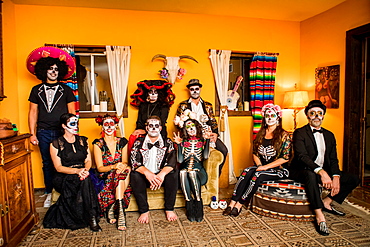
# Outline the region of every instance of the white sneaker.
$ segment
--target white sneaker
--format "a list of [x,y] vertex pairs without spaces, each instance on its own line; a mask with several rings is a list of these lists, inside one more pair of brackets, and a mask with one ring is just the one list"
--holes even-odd
[[47,193],[46,199],[45,199],[43,207],[50,207],[51,205],[52,194],[50,192],[48,195]]

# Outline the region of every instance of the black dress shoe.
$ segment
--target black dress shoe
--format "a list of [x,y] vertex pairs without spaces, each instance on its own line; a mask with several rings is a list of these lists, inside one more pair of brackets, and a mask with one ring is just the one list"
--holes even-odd
[[328,236],[329,234],[329,230],[325,221],[324,221],[320,222],[320,223],[316,225],[316,229],[319,234],[324,236]]
[[324,207],[323,206],[322,211],[330,213],[334,215],[344,216],[346,215],[345,213],[335,209],[336,208],[331,207],[333,208],[331,210]]
[[94,216],[90,219],[89,223],[90,227],[91,230],[95,232],[99,232],[102,231],[101,227],[99,225],[95,216]]
[[235,206],[231,211],[230,215],[234,217],[237,217],[240,213],[242,209],[243,208],[237,209]]
[[229,216],[231,214],[232,208],[228,206],[223,212],[222,214],[225,216]]

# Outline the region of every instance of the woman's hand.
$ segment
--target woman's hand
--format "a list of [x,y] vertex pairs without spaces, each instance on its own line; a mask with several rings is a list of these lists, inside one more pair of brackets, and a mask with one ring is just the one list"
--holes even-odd
[[116,166],[115,170],[116,168],[116,173],[119,174],[123,173],[127,168],[128,166],[126,163],[124,164],[120,162],[115,165]]
[[137,136],[139,135],[143,135],[146,134],[146,131],[142,129],[138,129],[136,130],[131,134]]
[[174,132],[173,133],[174,137],[173,139],[175,143],[180,144],[182,141],[182,137],[181,139],[179,131],[177,134]]
[[85,168],[79,168],[81,169],[77,169],[77,173],[80,179],[81,180],[82,180],[86,179],[89,175],[89,171]]
[[265,165],[261,165],[257,167],[256,171],[264,171],[268,169],[269,168]]

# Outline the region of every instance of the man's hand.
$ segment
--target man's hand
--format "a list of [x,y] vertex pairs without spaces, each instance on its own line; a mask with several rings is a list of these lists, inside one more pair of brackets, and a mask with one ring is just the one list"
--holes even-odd
[[265,165],[261,165],[257,167],[256,171],[265,171],[269,168]]
[[214,143],[217,141],[218,135],[215,133],[211,133],[210,135],[211,137],[210,138],[211,142],[215,142]]
[[331,192],[331,196],[334,196],[338,194],[340,190],[340,177],[338,176],[333,176],[332,188]]
[[146,134],[146,131],[142,129],[138,129],[136,130],[131,134],[137,136]]
[[318,174],[321,176],[321,179],[323,187],[327,189],[332,189],[333,183],[333,182],[325,170],[321,169]]
[[34,145],[38,145],[39,142],[38,141],[37,137],[34,135],[33,134],[30,138],[30,143]]
[[163,181],[159,176],[149,171],[148,171],[144,174],[146,178],[150,183],[150,189],[152,190],[156,190],[160,188]]

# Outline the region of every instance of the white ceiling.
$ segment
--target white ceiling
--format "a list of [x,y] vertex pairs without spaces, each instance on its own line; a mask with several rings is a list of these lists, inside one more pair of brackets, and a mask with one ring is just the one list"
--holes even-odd
[[294,21],[302,21],[321,13],[345,1],[346,0],[52,0],[11,0],[16,4],[34,5],[55,6],[84,7],[95,8],[117,9],[147,11],[170,12],[184,13],[217,15],[243,17],[259,18],[268,19]]

